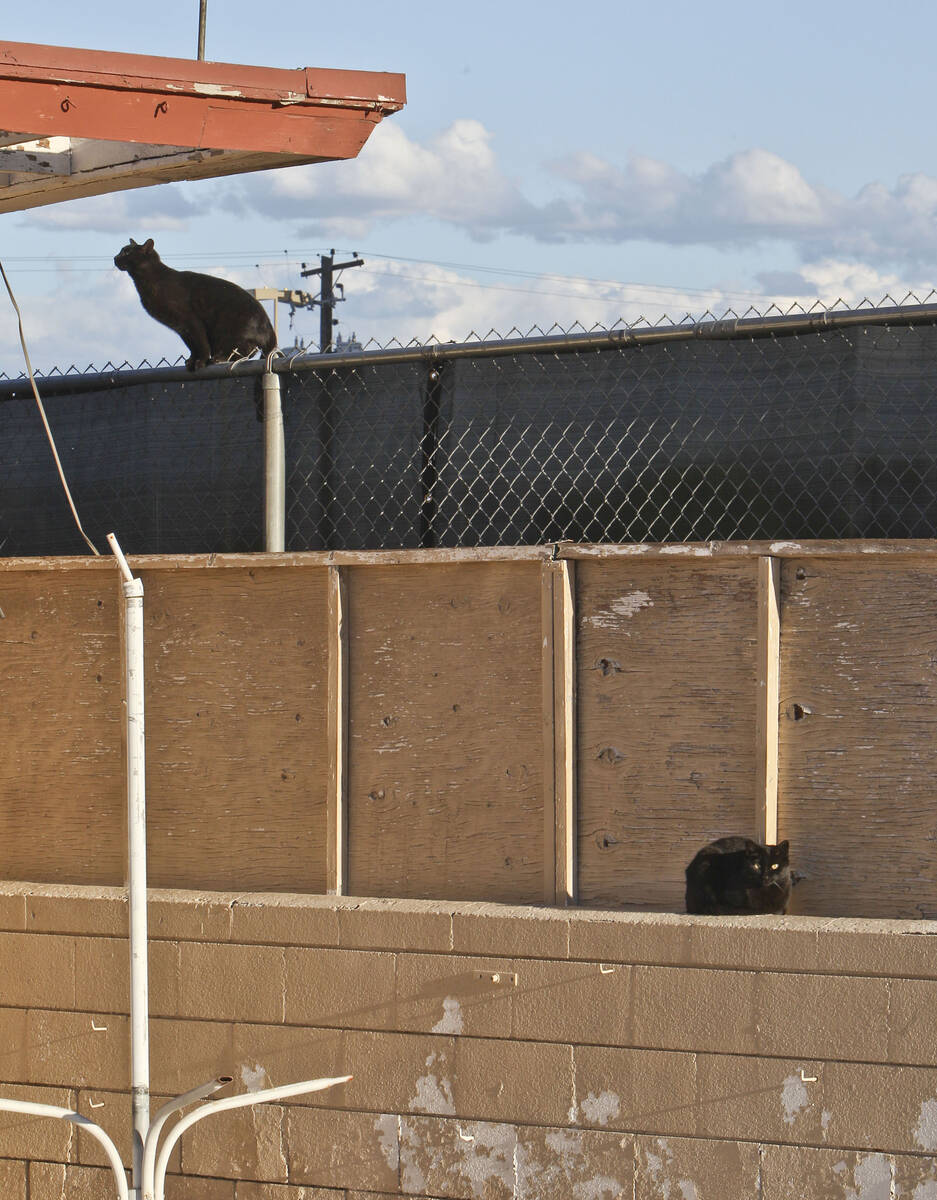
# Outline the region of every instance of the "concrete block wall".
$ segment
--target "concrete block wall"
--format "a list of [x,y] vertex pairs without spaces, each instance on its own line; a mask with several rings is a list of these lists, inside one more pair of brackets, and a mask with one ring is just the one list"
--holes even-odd
[[[155,891],[150,896],[153,1108],[165,1098],[221,1073],[233,1074],[237,1091],[351,1071],[353,1082],[309,1099],[228,1114],[201,1123],[184,1136],[170,1166],[172,1200],[617,1200],[935,1200],[937,1191],[937,923],[800,917],[734,919],[429,901]],[[6,884],[0,887],[0,1093],[75,1106],[108,1129],[129,1161],[126,905],[118,889]],[[56,1122],[4,1116],[0,1120],[0,1195],[6,1200],[103,1200],[113,1187],[96,1142]]]

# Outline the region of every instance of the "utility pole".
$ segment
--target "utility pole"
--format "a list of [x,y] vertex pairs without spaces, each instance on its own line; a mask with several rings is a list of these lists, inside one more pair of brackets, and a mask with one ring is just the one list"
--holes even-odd
[[[339,323],[333,317],[334,304],[344,299],[342,284],[333,283],[333,272],[364,265],[364,260],[356,256],[348,262],[334,263],[335,251],[333,247],[328,255],[320,255],[320,268],[305,269],[307,264],[302,263],[301,277],[306,278],[316,275],[321,275],[319,300],[314,302],[320,304],[320,353],[332,352],[332,333],[333,325]],[[336,288],[342,293],[338,298],[334,294]]]

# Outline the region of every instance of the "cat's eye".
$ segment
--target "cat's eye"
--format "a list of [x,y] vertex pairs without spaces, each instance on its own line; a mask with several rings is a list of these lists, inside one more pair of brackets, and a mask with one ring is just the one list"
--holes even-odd
[[773,871],[780,869],[779,868],[779,864],[777,863],[772,863],[769,868]]

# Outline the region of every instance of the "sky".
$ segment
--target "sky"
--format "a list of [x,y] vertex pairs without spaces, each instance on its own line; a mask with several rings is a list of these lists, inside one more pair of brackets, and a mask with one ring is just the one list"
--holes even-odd
[[[31,358],[38,371],[177,358],[186,352],[179,337],[144,314],[128,277],[113,266],[113,256],[129,238],[152,238],[168,266],[222,275],[244,285],[313,289],[298,271],[331,249],[364,258],[366,266],[345,272],[337,333],[379,345],[668,319],[812,304],[927,296],[937,279],[937,143],[932,130],[932,50],[937,34],[937,5],[919,0],[884,6],[863,0],[787,1],[782,5],[723,2],[575,6],[530,0],[337,5],[208,0],[207,59],[276,67],[325,67],[402,72],[407,78],[408,105],[376,128],[357,160],[146,188],[0,215],[0,256],[22,310]],[[199,0],[164,0],[158,5],[99,0],[93,5],[37,0],[4,13],[5,40],[195,58]],[[12,306],[0,292],[0,371],[18,376],[23,366]],[[280,307],[280,345],[316,343],[319,315]]]

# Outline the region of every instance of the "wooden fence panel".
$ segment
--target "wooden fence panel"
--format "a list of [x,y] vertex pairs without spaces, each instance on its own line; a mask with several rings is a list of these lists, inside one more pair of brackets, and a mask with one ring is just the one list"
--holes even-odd
[[647,561],[624,559],[577,562],[578,800],[579,898],[584,904],[683,909],[684,866],[699,847],[715,837],[736,833],[752,837],[755,831],[758,601],[757,558],[739,562]]
[[539,562],[349,567],[346,586],[349,669],[348,820],[349,890],[350,894],[541,902],[544,890],[544,749],[541,629],[541,570]]
[[145,667],[147,683],[147,790],[150,884],[157,886],[324,892],[326,888],[327,686],[327,569],[318,567],[296,569],[250,568],[215,571],[145,571]]
[[120,594],[116,573],[20,571],[0,573],[0,682],[0,878],[113,885],[122,881],[126,839],[119,633]]
[[937,917],[937,563],[924,559],[829,560],[812,558],[784,562],[782,592],[779,834],[791,839],[794,864],[808,876],[795,891],[796,911],[847,916]]

